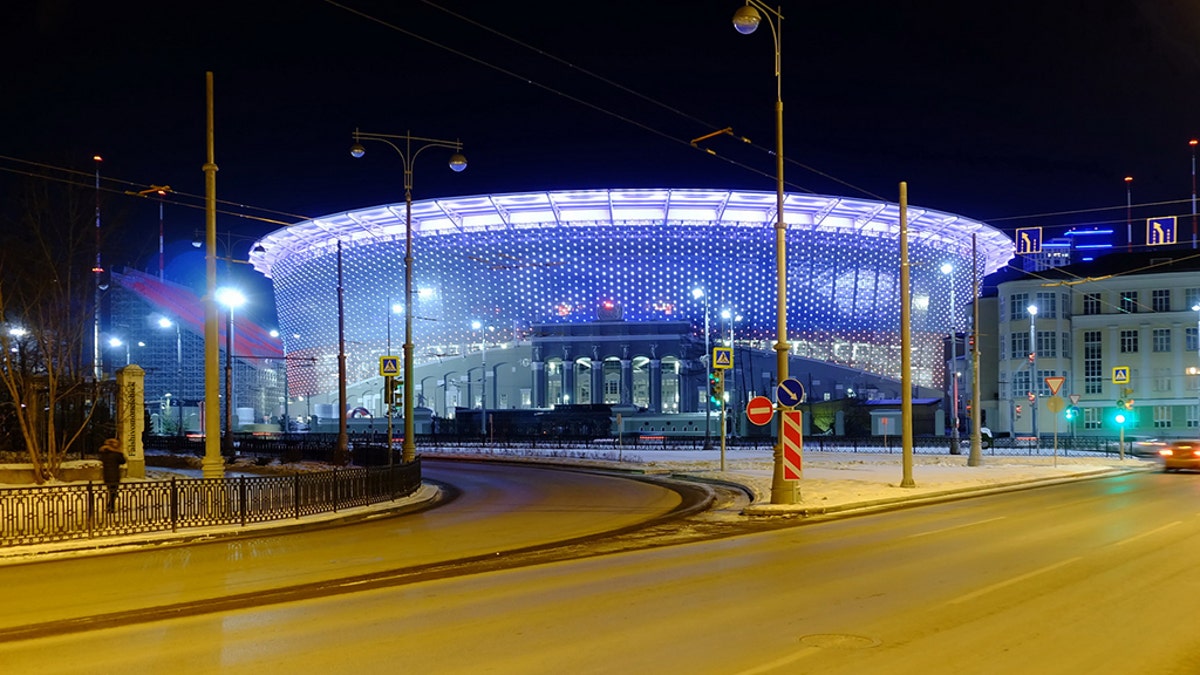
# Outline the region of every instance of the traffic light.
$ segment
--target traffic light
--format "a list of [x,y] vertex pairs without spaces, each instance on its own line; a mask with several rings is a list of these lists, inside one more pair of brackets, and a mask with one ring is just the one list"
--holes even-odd
[[1128,411],[1133,410],[1135,402],[1133,399],[1129,398],[1130,399],[1118,399],[1116,402],[1116,407],[1120,410],[1124,410]]
[[1065,418],[1070,421],[1076,418],[1079,412],[1076,406],[1073,405],[1066,408],[1065,413]]
[[1021,416],[1022,412],[1022,406],[1019,404],[1015,406],[1015,414],[1018,418]]
[[1034,392],[1030,391],[1031,392],[1027,392],[1027,396],[1028,400],[1032,403],[1035,402],[1036,398],[1036,394]]
[[722,401],[724,392],[724,387],[723,378],[724,370],[714,370],[709,375],[709,398],[710,404],[717,405]]
[[975,337],[974,333],[968,334],[968,346],[969,350],[973,351],[975,347]]

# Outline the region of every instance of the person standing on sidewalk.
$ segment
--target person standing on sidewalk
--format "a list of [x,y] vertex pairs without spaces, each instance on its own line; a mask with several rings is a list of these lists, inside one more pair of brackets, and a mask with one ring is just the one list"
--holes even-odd
[[107,510],[110,514],[115,512],[116,499],[121,478],[121,465],[126,464],[126,457],[120,449],[118,439],[110,438],[103,442],[99,455],[102,465],[102,475],[108,491]]

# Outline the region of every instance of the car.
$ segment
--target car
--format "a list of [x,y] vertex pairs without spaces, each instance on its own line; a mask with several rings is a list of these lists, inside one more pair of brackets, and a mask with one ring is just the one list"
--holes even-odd
[[1200,470],[1200,440],[1178,440],[1167,443],[1160,449],[1158,454],[1162,458],[1164,472],[1183,470]]
[[1126,446],[1130,454],[1136,457],[1152,457],[1161,456],[1161,451],[1165,449],[1169,446],[1169,441],[1157,438],[1136,438],[1127,436],[1125,439]]

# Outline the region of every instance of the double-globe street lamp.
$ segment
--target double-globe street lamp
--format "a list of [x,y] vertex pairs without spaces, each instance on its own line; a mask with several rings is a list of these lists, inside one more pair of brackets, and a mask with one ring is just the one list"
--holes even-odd
[[[417,157],[423,151],[430,148],[441,148],[453,150],[448,166],[455,172],[462,172],[467,166],[467,160],[461,152],[462,142],[414,136],[409,133],[401,135],[360,132],[357,128],[353,134],[354,141],[350,150],[351,156],[358,159],[365,155],[365,149],[360,141],[377,141],[390,146],[401,158],[403,166],[406,209],[405,224],[405,332],[403,350],[403,401],[404,435],[402,446],[402,460],[406,463],[414,462],[416,454],[413,412],[414,383],[413,334],[413,247],[412,202],[413,166]],[[403,141],[403,148],[392,141]]]
[[[781,75],[781,32],[783,19],[780,9],[773,9],[758,0],[746,0],[746,4],[736,10],[732,20],[735,28],[741,34],[753,33],[764,19],[771,30],[774,46],[774,68],[776,83],[775,117],[776,145],[775,150],[777,195],[775,237],[777,288],[777,340],[774,348],[777,354],[777,383],[788,378],[788,359],[790,347],[787,340],[786,307],[786,225],[784,221],[784,182],[783,113]],[[784,426],[781,420],[778,426],[778,437],[773,452],[774,459],[770,501],[775,504],[792,504],[797,502],[799,495],[794,482],[785,480],[783,469],[783,442]]]

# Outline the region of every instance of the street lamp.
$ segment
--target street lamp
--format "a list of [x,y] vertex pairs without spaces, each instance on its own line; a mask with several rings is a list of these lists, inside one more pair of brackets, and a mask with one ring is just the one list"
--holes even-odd
[[1133,180],[1132,176],[1125,176],[1124,181],[1126,186],[1127,200],[1127,251],[1132,251],[1132,236],[1131,213],[1131,184]]
[[1038,307],[1032,304],[1027,307],[1030,318],[1030,383],[1031,387],[1030,394],[1031,421],[1035,447],[1039,444],[1037,413],[1038,408],[1037,401],[1037,354],[1036,331],[1036,317],[1038,313]]
[[704,304],[704,360],[706,371],[705,381],[706,385],[705,408],[705,429],[703,450],[711,450],[712,446],[710,425],[711,417],[711,401],[713,382],[711,368],[711,358],[709,340],[709,314],[708,297],[704,290],[697,287],[692,290],[693,299],[698,300],[703,298]]
[[234,309],[243,306],[246,302],[246,298],[239,290],[229,287],[222,287],[216,291],[216,301],[227,308],[226,326],[225,373],[225,402],[224,435],[222,439],[222,453],[227,456],[232,456],[233,452],[232,423],[232,413],[234,408],[233,389],[233,368],[232,361],[234,346]]
[[950,349],[951,347],[950,358],[951,397],[952,401],[951,412],[951,422],[952,428],[950,448],[950,453],[955,455],[960,454],[960,445],[958,411],[959,403],[956,344],[957,340],[957,317],[955,303],[955,288],[953,276],[953,265],[946,263],[941,266],[941,272],[948,277],[950,289],[949,299],[950,303]]
[[[776,83],[775,119],[776,145],[775,149],[777,194],[775,236],[777,288],[777,340],[774,348],[777,354],[777,381],[781,382],[788,377],[788,354],[790,347],[787,341],[786,308],[786,226],[784,220],[784,164],[783,141],[783,111],[781,77],[781,33],[783,17],[779,9],[772,9],[758,0],[746,0],[746,4],[736,10],[733,19],[734,28],[741,34],[752,34],[763,20],[762,11],[766,13],[766,22],[771,29],[774,46],[774,68]],[[773,452],[774,457],[771,493],[771,502],[775,504],[793,504],[799,499],[795,484],[785,480],[783,470],[783,440],[784,426],[781,422],[778,426],[778,437]]]
[[159,327],[165,329],[175,327],[176,345],[176,354],[177,364],[175,389],[176,387],[176,395],[180,400],[180,417],[179,422],[178,435],[183,435],[183,414],[182,407],[183,403],[182,390],[182,357],[181,334],[181,328],[178,321],[172,321],[168,318],[164,316],[158,319],[157,323]]
[[473,330],[480,331],[481,350],[481,430],[485,442],[487,439],[487,377],[486,354],[486,334],[480,321],[473,321],[471,325]]
[[[1200,302],[1199,302],[1190,308],[1198,313],[1197,326],[1197,352],[1198,366],[1200,366]],[[1200,415],[1200,388],[1199,386],[1197,391],[1198,401],[1198,407],[1197,414]],[[1198,378],[1200,378],[1200,370],[1198,370]]]
[[131,365],[131,357],[129,343],[117,337],[111,337],[108,342],[108,345],[112,348],[119,348],[124,346],[126,359],[125,365]]
[[[412,198],[413,166],[418,155],[428,148],[446,148],[454,151],[449,160],[449,167],[456,172],[462,172],[467,166],[467,160],[461,152],[462,142],[413,136],[409,133],[400,135],[365,133],[356,129],[353,135],[354,142],[350,150],[351,156],[358,159],[365,155],[365,149],[361,144],[362,140],[377,141],[387,144],[400,156],[403,164],[406,208],[405,227],[405,329],[403,387],[404,440],[402,446],[402,458],[405,463],[413,462],[416,456],[415,439],[415,427],[413,417],[414,377],[413,350],[413,257]],[[403,149],[392,140],[404,141]],[[418,146],[413,149],[414,141]]]
[[1193,139],[1188,142],[1192,150],[1191,165],[1192,200],[1192,223],[1193,227],[1192,246],[1193,250],[1197,248],[1197,199],[1196,176],[1196,148],[1200,141],[1196,139]]

